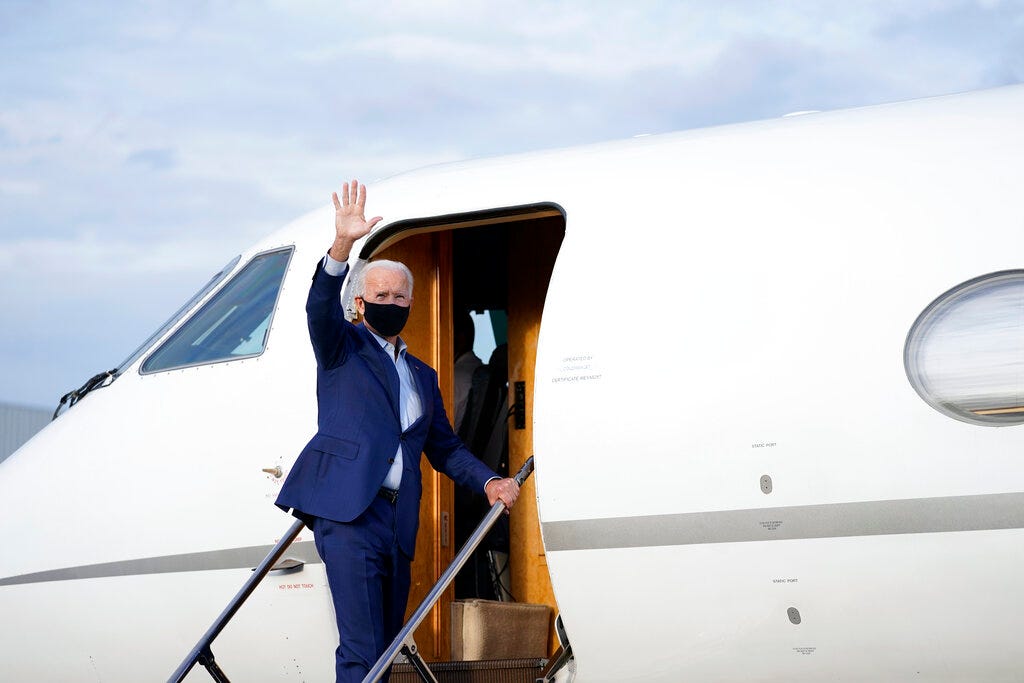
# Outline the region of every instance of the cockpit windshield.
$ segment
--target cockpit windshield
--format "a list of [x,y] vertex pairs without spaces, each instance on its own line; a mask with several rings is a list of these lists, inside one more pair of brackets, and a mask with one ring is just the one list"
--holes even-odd
[[257,255],[146,360],[140,370],[143,374],[255,356],[263,352],[278,297],[293,249],[287,248]]

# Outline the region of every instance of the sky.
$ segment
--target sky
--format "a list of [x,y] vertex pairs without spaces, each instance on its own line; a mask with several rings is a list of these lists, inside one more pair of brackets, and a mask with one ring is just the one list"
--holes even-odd
[[424,165],[780,116],[792,112],[868,105],[1024,82],[1024,0],[618,1],[262,1],[66,2],[0,0],[0,401],[52,408],[62,394],[121,362],[232,256],[299,215],[328,203],[331,191],[351,176],[370,181]]

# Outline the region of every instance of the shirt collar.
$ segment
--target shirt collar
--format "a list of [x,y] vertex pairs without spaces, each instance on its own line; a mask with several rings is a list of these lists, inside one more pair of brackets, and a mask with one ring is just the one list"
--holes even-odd
[[397,345],[397,356],[406,355],[407,345],[401,337],[398,337],[396,346],[394,346],[386,339],[376,333],[368,327],[366,328],[386,352],[393,358],[395,357],[395,349]]

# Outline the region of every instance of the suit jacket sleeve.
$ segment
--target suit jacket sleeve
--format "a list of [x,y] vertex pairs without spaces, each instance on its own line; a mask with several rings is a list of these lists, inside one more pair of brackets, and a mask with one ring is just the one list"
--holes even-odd
[[484,493],[484,486],[488,480],[499,476],[471,453],[461,440],[453,431],[445,411],[436,380],[433,384],[433,407],[432,420],[424,451],[433,468],[445,474],[458,484],[478,493]]
[[348,267],[338,276],[329,275],[324,269],[321,261],[316,268],[306,304],[307,322],[311,341],[318,365],[323,369],[331,369],[344,363],[353,346],[354,326],[346,320],[340,298],[343,284],[348,274]]

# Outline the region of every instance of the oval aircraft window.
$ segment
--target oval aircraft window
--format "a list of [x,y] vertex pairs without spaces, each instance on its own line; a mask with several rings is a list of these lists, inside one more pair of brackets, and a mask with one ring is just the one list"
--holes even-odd
[[257,255],[144,362],[140,370],[142,374],[255,356],[263,352],[283,279],[293,250],[289,248]]
[[932,407],[955,419],[979,425],[1000,426],[1024,423],[1024,270],[1012,270],[985,275],[955,287],[938,298],[921,313],[909,332],[904,352],[905,367],[910,382],[921,397]]

